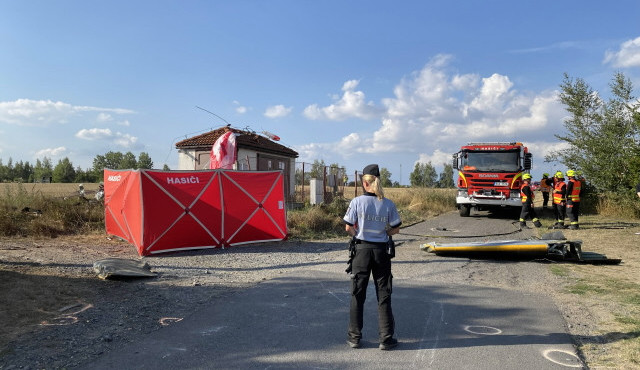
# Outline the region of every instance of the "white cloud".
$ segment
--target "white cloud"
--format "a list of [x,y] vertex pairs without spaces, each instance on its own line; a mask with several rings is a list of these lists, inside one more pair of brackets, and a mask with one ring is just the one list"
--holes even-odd
[[[364,153],[370,158],[377,157],[383,159],[392,156],[412,157],[424,161],[431,160],[435,167],[449,162],[451,154],[458,151],[460,146],[471,141],[521,141],[526,144],[533,142],[540,146],[558,142],[553,133],[562,132],[566,112],[557,97],[558,91],[522,92],[515,90],[514,84],[508,76],[497,73],[484,77],[474,74],[460,74],[448,65],[454,58],[440,54],[419,70],[402,79],[393,90],[393,97],[382,99],[382,105],[386,110],[382,113],[380,122],[373,130],[351,133],[331,143],[305,145],[304,150],[320,155],[328,153],[345,158]],[[309,106],[305,113],[310,117],[328,119],[327,112],[316,106]],[[349,83],[342,87],[347,90],[356,88],[356,83]],[[541,153],[536,153],[537,158],[544,157]]]
[[[17,99],[19,100],[0,102],[0,123],[4,123],[13,124],[21,126],[46,126],[50,124],[60,124],[67,123],[72,117],[80,115],[85,112],[99,112],[106,115],[101,118],[104,118],[112,114],[122,115],[136,113],[132,110],[117,108],[103,108],[87,106],[76,106],[62,102],[56,102],[49,100]],[[102,116],[98,115],[98,119]]]
[[605,56],[603,63],[610,64],[614,67],[619,68],[640,67],[640,37],[634,38],[636,39],[626,41],[622,43],[618,51],[606,51]]
[[108,122],[113,120],[113,118],[110,114],[103,112],[102,112],[98,114],[97,119],[98,122]]
[[118,125],[123,126],[129,127],[130,126],[130,122],[127,120],[122,120],[124,121],[120,121],[119,120]]
[[95,128],[90,129],[82,129],[75,134],[76,137],[85,140],[102,140],[107,139],[113,137],[113,134],[111,130],[107,128],[105,129]]
[[452,163],[452,153],[446,153],[439,149],[436,149],[430,154],[421,153],[417,161],[415,162],[426,163],[432,162],[430,163],[435,167],[440,168],[444,164],[448,164]]
[[236,113],[241,114],[245,114],[248,110],[248,108],[240,104],[241,103],[237,101],[233,101],[233,103],[236,107],[235,108]]
[[[551,153],[569,148],[569,144],[563,141],[559,141],[555,142],[531,142],[525,143],[529,149],[529,151],[535,154],[534,159],[534,168],[543,168],[548,165],[544,163],[544,158]],[[542,171],[545,172],[551,172],[549,171]]]
[[93,128],[89,129],[83,129],[77,132],[75,136],[80,139],[92,141],[107,141],[124,148],[137,148],[137,144],[138,138],[128,134],[124,134],[120,132],[112,132],[109,128],[104,129],[98,128]]
[[276,105],[274,106],[268,107],[263,115],[269,118],[279,118],[284,117],[288,115],[292,112],[293,108],[292,107],[288,107],[288,108],[283,105]]
[[66,152],[66,148],[63,146],[55,148],[47,148],[39,150],[35,153],[35,158],[39,158],[48,157],[48,158],[57,157],[62,155]]
[[504,109],[504,104],[508,102],[514,93],[510,90],[513,84],[508,77],[497,74],[493,74],[491,77],[482,79],[482,85],[479,93],[471,103],[469,107],[478,111],[488,113],[498,113]]
[[319,107],[318,104],[313,104],[306,107],[303,112],[304,116],[312,120],[317,120],[324,119],[334,121],[341,121],[350,118],[358,118],[368,120],[379,116],[381,110],[375,106],[373,102],[366,102],[365,95],[362,91],[355,91],[359,84],[359,80],[349,80],[344,83],[342,89],[344,95],[335,98],[335,103],[325,107]]

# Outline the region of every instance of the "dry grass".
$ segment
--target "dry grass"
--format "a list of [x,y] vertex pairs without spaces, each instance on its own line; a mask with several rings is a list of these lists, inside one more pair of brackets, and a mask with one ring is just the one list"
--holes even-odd
[[[80,197],[75,184],[12,184],[2,184],[0,192],[0,235],[9,236],[45,236],[54,237],[65,234],[79,234],[98,229],[104,229],[104,210],[102,202],[95,201],[88,193],[84,197]],[[75,187],[75,192],[69,191]]]
[[395,203],[397,207],[405,225],[412,224],[456,209],[456,201],[455,203],[456,189],[414,188],[388,188],[384,190],[386,196]]
[[551,272],[568,280],[566,294],[574,295],[574,299],[584,308],[585,319],[596,320],[597,332],[579,333],[578,345],[591,368],[616,368],[623,369],[640,368],[640,234],[640,220],[613,218],[597,215],[581,216],[581,230],[564,230],[565,237],[570,240],[582,240],[582,250],[604,254],[609,258],[620,258],[623,262],[619,265],[591,265],[569,264],[554,265]]
[[[35,195],[41,195],[47,197],[63,197],[77,194],[79,189],[79,183],[0,183],[0,198],[4,197],[9,193],[14,193],[21,188],[25,190],[28,194]],[[93,194],[98,190],[98,183],[84,183],[85,192],[89,194]]]

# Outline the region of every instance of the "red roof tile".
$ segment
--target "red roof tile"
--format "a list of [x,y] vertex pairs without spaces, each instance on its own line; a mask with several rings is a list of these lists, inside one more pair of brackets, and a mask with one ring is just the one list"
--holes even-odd
[[264,152],[283,155],[290,157],[299,157],[297,152],[283,145],[277,143],[264,136],[255,133],[224,126],[215,130],[180,141],[176,145],[176,149],[205,149],[209,150],[216,140],[225,133],[230,130],[236,134],[236,143],[238,147],[250,148]]

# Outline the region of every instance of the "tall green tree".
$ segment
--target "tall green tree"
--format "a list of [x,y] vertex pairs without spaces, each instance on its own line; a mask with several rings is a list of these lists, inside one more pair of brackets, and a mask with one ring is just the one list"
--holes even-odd
[[424,181],[423,179],[424,175],[422,169],[421,163],[420,162],[416,162],[414,166],[414,170],[411,172],[409,177],[411,186],[414,186],[419,187],[423,186]]
[[322,179],[324,179],[325,170],[326,164],[325,166],[324,160],[314,160],[314,162],[309,173],[311,178]]
[[384,187],[392,187],[391,175],[392,175],[388,169],[384,167],[380,169],[380,177],[381,185]]
[[6,167],[5,178],[5,180],[10,182],[13,181],[14,177],[14,168],[13,161],[12,157],[9,157]]
[[138,167],[137,161],[135,155],[131,152],[129,151],[123,155],[121,160],[119,164],[118,165],[118,169],[137,169]]
[[106,168],[115,169],[122,169],[124,168],[120,167],[123,162],[124,156],[124,154],[120,152],[116,152],[110,151],[104,154],[105,161],[105,165],[108,167]]
[[440,176],[438,182],[438,187],[443,188],[451,188],[455,187],[453,166],[451,163],[447,165],[445,162],[443,170],[440,174]]
[[137,164],[137,168],[142,169],[152,169],[153,167],[153,162],[151,158],[148,153],[144,152],[141,152],[138,156]]
[[1,157],[0,159],[0,182],[1,182],[5,181],[7,174],[7,169],[5,165],[3,165],[3,162]]
[[61,160],[60,159],[58,163],[53,170],[53,182],[66,183],[70,183],[75,181],[75,170],[73,166],[67,156]]
[[583,79],[570,77],[565,73],[561,88],[560,99],[570,116],[563,122],[567,133],[563,135],[555,135],[558,139],[567,143],[567,148],[553,152],[546,157],[546,161],[559,161],[569,168],[581,170],[590,183],[598,189],[617,192],[626,192],[636,184],[640,166],[640,103],[633,94],[633,84],[624,74],[617,72],[609,85],[611,92],[611,98],[605,102]]
[[44,157],[42,161],[39,159],[36,160],[36,163],[33,169],[33,176],[35,181],[41,181],[45,178],[49,178],[52,177],[53,169],[52,164],[49,158]]
[[410,175],[410,182],[412,186],[423,187],[433,187],[437,184],[437,180],[438,176],[437,172],[433,166],[430,161],[427,163],[422,163],[418,162],[415,164],[413,172]]

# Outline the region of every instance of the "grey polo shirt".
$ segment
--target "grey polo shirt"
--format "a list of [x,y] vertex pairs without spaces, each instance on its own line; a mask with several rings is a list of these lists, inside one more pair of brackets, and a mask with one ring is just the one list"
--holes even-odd
[[395,228],[401,226],[401,220],[396,207],[392,201],[386,198],[379,200],[373,193],[367,193],[352,199],[343,220],[347,224],[351,226],[355,226],[357,231],[356,237],[360,240],[371,242],[388,242],[388,237],[386,230],[389,228]]

